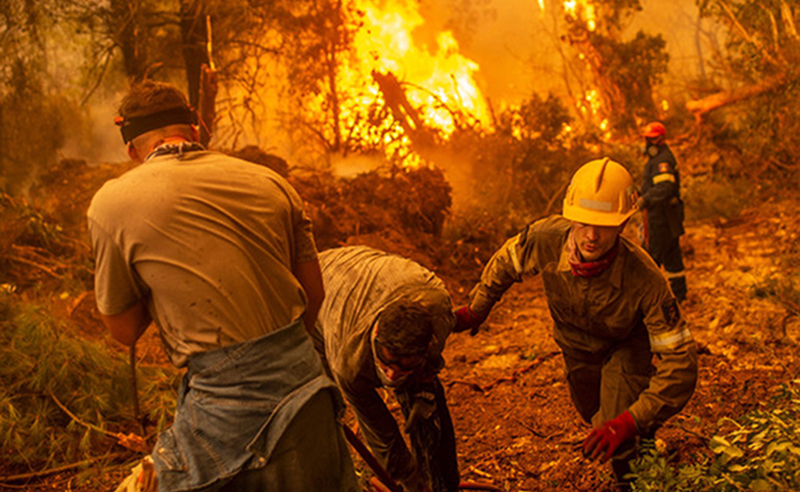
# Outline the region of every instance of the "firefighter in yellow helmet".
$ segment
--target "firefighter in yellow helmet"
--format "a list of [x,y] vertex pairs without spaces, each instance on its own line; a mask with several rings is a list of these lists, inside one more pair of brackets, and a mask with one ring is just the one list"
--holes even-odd
[[563,216],[556,215],[534,222],[510,239],[493,255],[471,293],[469,303],[455,310],[458,331],[471,330],[474,335],[495,304],[514,283],[537,274],[541,275],[549,308],[555,324],[554,335],[565,361],[566,375],[573,403],[580,414],[594,428],[583,443],[583,454],[591,459],[610,460],[616,479],[623,490],[630,486],[623,480],[640,438],[650,438],[665,421],[683,408],[693,393],[697,376],[697,357],[695,344],[666,278],[652,259],[642,248],[621,234],[628,220],[636,211],[637,194],[630,174],[622,165],[606,157],[586,163],[574,174],[563,204]]

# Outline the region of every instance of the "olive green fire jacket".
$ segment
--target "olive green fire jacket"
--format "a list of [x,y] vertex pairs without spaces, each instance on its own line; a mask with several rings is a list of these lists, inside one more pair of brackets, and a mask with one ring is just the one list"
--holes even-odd
[[657,359],[656,370],[648,386],[628,409],[633,415],[642,434],[654,429],[683,408],[693,393],[697,377],[697,357],[695,344],[665,277],[647,253],[636,244],[621,235],[618,254],[609,268],[597,276],[589,278],[574,276],[568,261],[567,241],[572,223],[563,217],[556,215],[530,224],[522,232],[508,240],[493,256],[483,271],[480,280],[471,292],[470,308],[479,316],[487,316],[494,305],[514,283],[522,281],[525,276],[541,274],[548,304],[554,323],[554,338],[562,350],[584,354],[599,361],[627,341],[649,339],[650,349]]

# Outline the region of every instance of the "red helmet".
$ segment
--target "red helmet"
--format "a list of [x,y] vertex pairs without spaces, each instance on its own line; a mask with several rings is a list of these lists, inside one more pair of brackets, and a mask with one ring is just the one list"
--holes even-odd
[[659,139],[665,138],[666,130],[663,124],[659,122],[652,122],[647,124],[642,132],[642,136],[646,138]]

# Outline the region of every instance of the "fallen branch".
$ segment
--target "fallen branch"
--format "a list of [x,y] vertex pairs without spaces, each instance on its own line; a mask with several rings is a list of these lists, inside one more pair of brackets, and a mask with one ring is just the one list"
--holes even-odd
[[116,439],[117,443],[121,446],[132,451],[141,453],[148,454],[149,452],[145,439],[133,433],[126,434],[111,432],[84,421],[75,415],[62,403],[58,399],[52,392],[48,392],[50,396],[57,405],[73,420],[77,423],[87,428]]
[[91,291],[84,291],[76,297],[76,298],[72,303],[68,311],[68,317],[72,317],[75,311],[79,306],[84,299],[92,293]]
[[480,490],[494,492],[501,492],[500,488],[490,484],[475,482],[462,482],[458,485],[460,490]]
[[693,100],[686,102],[685,106],[687,110],[693,113],[698,117],[725,106],[775,90],[782,86],[785,82],[783,75],[779,75],[756,84],[735,89],[728,91],[722,91],[698,100]]
[[536,436],[546,440],[549,440],[562,435],[565,434],[565,431],[558,432],[554,434],[545,434],[538,431],[532,427],[526,424],[520,420],[512,416],[512,419]]
[[60,275],[52,270],[44,266],[29,260],[16,256],[8,256],[8,259],[15,262],[28,265],[41,270],[55,278],[60,278]]
[[[98,457],[90,458],[79,462],[39,471],[16,475],[0,476],[0,482],[16,482],[19,481],[28,480],[44,476],[71,470],[77,468],[105,459],[115,459],[126,455],[129,453],[121,452],[117,452]],[[0,483],[0,487],[4,485]]]
[[447,386],[450,387],[456,384],[463,384],[478,392],[483,392],[485,391],[481,385],[477,383],[469,381],[463,380],[452,380],[447,382]]

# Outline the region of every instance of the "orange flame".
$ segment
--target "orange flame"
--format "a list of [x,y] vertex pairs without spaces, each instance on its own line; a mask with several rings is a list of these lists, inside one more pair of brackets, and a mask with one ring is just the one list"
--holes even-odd
[[[412,33],[424,23],[415,0],[388,0],[377,5],[371,0],[358,0],[357,7],[364,13],[363,25],[354,38],[355,56],[342,68],[339,81],[348,92],[361,94],[354,102],[358,107],[365,107],[383,99],[378,86],[372,82],[370,74],[374,71],[381,73],[391,72],[404,84],[407,99],[419,113],[425,125],[436,129],[446,138],[456,129],[451,110],[456,110],[469,114],[484,126],[490,121],[487,104],[474,78],[474,74],[479,70],[478,64],[462,55],[457,41],[450,31],[440,32],[436,38],[436,46],[420,46]],[[396,134],[384,134],[385,143],[392,140],[395,145],[408,145],[408,137],[398,141]],[[357,108],[353,107],[343,112],[345,119],[357,112]]]
[[575,20],[585,22],[586,26],[589,31],[594,31],[596,28],[596,12],[594,6],[587,0],[564,0],[563,7],[567,15]]

